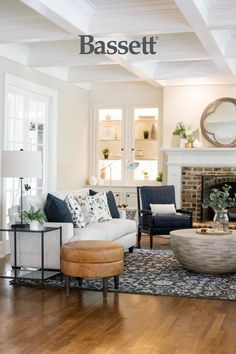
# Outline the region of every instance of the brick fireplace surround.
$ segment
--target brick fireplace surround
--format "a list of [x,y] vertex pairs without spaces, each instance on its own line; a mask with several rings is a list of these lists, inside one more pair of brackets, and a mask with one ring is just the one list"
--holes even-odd
[[195,148],[191,149],[173,148],[163,148],[162,151],[166,154],[167,160],[167,184],[171,184],[175,186],[176,196],[176,203],[177,207],[190,208],[193,212],[193,221],[200,221],[201,217],[201,179],[203,175],[222,176],[222,182],[228,182],[232,178],[235,182],[236,176],[236,148]]
[[232,181],[235,181],[236,177],[236,167],[196,167],[191,166],[187,167],[182,167],[182,176],[181,191],[182,207],[192,210],[193,214],[193,221],[201,221],[201,183],[202,177],[207,175],[212,176],[218,176],[218,177],[222,176],[221,181],[223,183],[230,182],[230,177],[232,177]]

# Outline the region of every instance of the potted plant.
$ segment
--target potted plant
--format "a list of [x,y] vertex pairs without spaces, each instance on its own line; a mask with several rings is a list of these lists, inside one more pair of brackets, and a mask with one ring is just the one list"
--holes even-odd
[[197,138],[198,130],[197,128],[191,125],[187,127],[186,126],[183,122],[178,122],[174,131],[173,130],[173,135],[176,135],[180,137],[180,147],[193,147],[193,143],[196,139]]
[[109,158],[110,150],[107,148],[103,149],[102,151],[104,158],[104,159],[108,159]]
[[34,230],[37,229],[38,229],[38,224],[43,224],[43,223],[45,219],[44,215],[41,209],[36,210],[32,205],[28,211],[23,211],[22,214],[23,220],[30,223],[30,229]]
[[193,126],[190,126],[186,128],[185,133],[187,141],[187,142],[185,146],[188,147],[193,147],[193,144],[194,142],[197,138],[198,130],[197,128]]
[[148,139],[149,137],[149,131],[148,130],[144,130],[143,133],[144,139]]
[[149,171],[143,171],[143,175],[145,180],[149,179]]
[[163,183],[163,172],[159,172],[157,178],[156,176],[156,181],[161,183],[162,181]]
[[228,211],[227,209],[235,204],[236,199],[231,197],[229,192],[232,187],[226,184],[222,187],[222,191],[217,188],[213,188],[210,193],[209,198],[208,200],[204,200],[202,204],[203,209],[204,208],[209,207],[213,209],[215,213],[213,221],[213,228],[219,231],[227,231],[228,227],[229,221],[227,213]]

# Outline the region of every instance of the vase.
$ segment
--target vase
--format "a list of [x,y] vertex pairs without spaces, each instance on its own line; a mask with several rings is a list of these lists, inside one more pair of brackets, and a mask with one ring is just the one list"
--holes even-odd
[[229,227],[229,221],[228,214],[228,210],[224,209],[222,210],[216,210],[214,211],[215,213],[213,221],[213,227],[215,231],[228,231]]
[[185,142],[185,147],[188,148],[192,148],[193,147],[193,143],[191,142],[187,142],[186,144]]
[[30,222],[30,230],[38,230],[39,228],[39,222],[36,220],[34,220]]
[[181,148],[185,148],[185,144],[187,143],[187,139],[185,138],[180,138],[180,143],[179,141],[180,147]]

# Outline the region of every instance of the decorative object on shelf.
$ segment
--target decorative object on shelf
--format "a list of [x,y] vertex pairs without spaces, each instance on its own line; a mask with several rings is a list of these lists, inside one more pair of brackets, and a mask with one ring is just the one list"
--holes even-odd
[[187,145],[188,144],[190,145],[185,147],[191,147],[192,149],[194,141],[197,139],[198,129],[192,125],[190,126],[188,126],[185,131],[187,141]]
[[[187,126],[182,122],[178,122],[174,131],[173,130],[173,135],[181,136],[180,137],[180,147],[192,148],[194,142],[197,138],[198,133],[198,129],[192,125],[188,126]],[[182,140],[182,139],[186,139],[187,140]]]
[[194,143],[193,141],[193,146],[194,148],[198,148],[202,147],[202,143],[197,139],[195,139]]
[[104,158],[104,159],[108,159],[109,158],[110,150],[107,148],[103,149],[102,151]]
[[157,139],[157,122],[156,122],[152,124],[151,129],[150,135],[150,139]]
[[185,146],[187,143],[187,139],[185,138],[180,138],[179,147],[181,148],[185,148]]
[[137,157],[142,158],[143,156],[143,150],[137,150]]
[[157,177],[156,180],[158,182],[163,182],[163,172],[159,172]]
[[188,140],[185,144],[185,148],[193,148],[193,143],[192,142],[188,142]]
[[186,129],[185,124],[182,122],[178,122],[175,129],[172,134],[175,135],[180,136],[180,138],[186,139],[186,132],[185,134]]
[[144,139],[148,139],[149,137],[149,131],[147,130],[145,130],[144,129],[143,134]]
[[149,178],[149,171],[143,171],[144,180],[148,180]]
[[14,226],[21,227],[27,227],[23,222],[23,218],[22,214],[23,210],[23,179],[33,177],[38,178],[42,178],[42,166],[41,151],[25,151],[24,152],[22,148],[20,151],[3,151],[2,154],[2,170],[1,168],[2,177],[15,177],[20,179],[20,223]]
[[229,227],[229,221],[227,213],[228,212],[228,208],[235,205],[236,201],[235,196],[236,198],[236,193],[234,198],[231,197],[229,191],[232,187],[226,184],[222,187],[222,190],[215,188],[212,189],[208,200],[204,200],[201,207],[205,208],[209,207],[213,209],[215,213],[215,215],[213,221],[213,225],[214,229],[218,231],[223,231],[221,230],[227,231]]
[[28,211],[24,211],[22,212],[22,216],[24,221],[29,222],[30,226],[30,229],[34,230],[38,230],[38,228],[39,224],[43,224],[43,223],[45,219],[44,215],[41,209],[36,210],[32,205]]
[[93,186],[97,185],[97,178],[95,176],[91,176],[89,179],[89,185],[92,185]]
[[117,131],[115,131],[114,135],[114,139],[117,140],[119,139],[119,136]]

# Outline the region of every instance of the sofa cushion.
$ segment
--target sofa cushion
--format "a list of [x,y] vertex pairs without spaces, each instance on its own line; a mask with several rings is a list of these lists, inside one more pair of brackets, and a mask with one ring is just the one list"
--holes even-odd
[[111,215],[109,209],[107,201],[106,193],[102,192],[100,192],[93,196],[88,196],[84,197],[78,196],[76,199],[80,205],[85,218],[86,224],[90,223],[103,222],[111,219]]
[[154,224],[154,228],[164,228],[169,226],[170,224],[172,228],[179,228],[190,227],[190,223],[191,217],[189,214],[175,213],[177,214],[171,214],[167,215],[161,214],[163,215],[155,215],[153,219]]
[[160,214],[171,215],[176,214],[176,209],[174,204],[150,204],[150,207],[153,214]]
[[[108,205],[112,218],[120,218],[119,212],[116,203],[115,198],[112,192],[113,191],[110,191],[106,193]],[[97,194],[98,193],[92,190],[89,190],[89,194],[92,196]]]
[[84,227],[86,224],[84,216],[82,212],[82,210],[79,204],[73,197],[69,196],[67,196],[65,200],[65,202],[66,202],[71,214],[74,226],[80,227]]
[[98,240],[100,239],[114,241],[128,234],[136,232],[136,225],[135,221],[131,220],[117,219],[114,219],[100,223],[89,224],[83,229],[75,228],[74,233],[74,238],[76,239],[87,240],[91,239]]
[[45,214],[49,222],[68,222],[73,223],[71,215],[67,205],[66,202],[56,197],[51,194],[48,194],[46,202],[44,209]]

